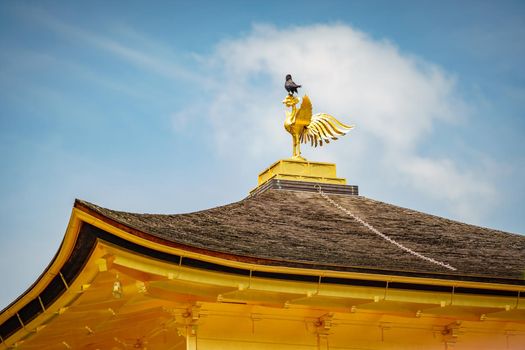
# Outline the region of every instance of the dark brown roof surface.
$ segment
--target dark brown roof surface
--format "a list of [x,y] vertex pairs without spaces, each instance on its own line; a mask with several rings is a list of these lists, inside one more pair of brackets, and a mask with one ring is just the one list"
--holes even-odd
[[338,203],[371,224],[380,231],[411,249],[457,268],[454,272],[411,255],[379,237],[322,198],[318,193],[277,190],[269,190],[258,195],[227,205],[193,213],[172,215],[146,214],[136,214],[105,209],[83,201],[77,201],[76,206],[93,212],[110,220],[171,243],[233,256],[260,259],[266,264],[309,267],[317,269],[383,271],[434,275],[473,276],[477,279],[492,281],[499,278],[512,280],[522,285],[525,268],[525,236],[473,226],[403,208],[355,195],[329,195]]

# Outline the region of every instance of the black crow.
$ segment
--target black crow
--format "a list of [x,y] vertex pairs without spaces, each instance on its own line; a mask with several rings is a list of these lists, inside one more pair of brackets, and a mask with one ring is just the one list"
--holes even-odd
[[294,83],[290,74],[289,73],[286,77],[285,88],[289,94],[289,95],[293,95],[293,93],[298,93],[297,88],[299,88],[302,86],[300,85],[296,85],[298,84]]

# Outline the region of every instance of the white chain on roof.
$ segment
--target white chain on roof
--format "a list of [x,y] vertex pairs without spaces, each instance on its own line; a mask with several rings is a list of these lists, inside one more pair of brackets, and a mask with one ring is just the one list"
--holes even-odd
[[315,187],[318,191],[321,196],[334,206],[344,212],[358,222],[364,226],[377,235],[396,246],[405,251],[419,258],[427,261],[441,266],[453,271],[456,271],[457,269],[447,264],[425,256],[405,246],[382,233],[377,230],[377,229],[334,201],[325,194],[319,184],[316,184]]

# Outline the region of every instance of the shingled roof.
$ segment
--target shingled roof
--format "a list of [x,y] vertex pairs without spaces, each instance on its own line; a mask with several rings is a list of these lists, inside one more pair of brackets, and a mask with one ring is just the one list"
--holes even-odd
[[165,215],[155,214],[137,214],[106,209],[78,199],[75,206],[114,224],[132,233],[173,245],[235,260],[272,265],[339,271],[347,271],[429,277],[524,285],[523,274],[525,270],[525,236],[474,226],[388,204],[361,196],[330,194],[332,199],[398,242],[417,252],[455,267],[457,271],[450,271],[440,266],[418,258],[404,251],[381,238],[321,197],[319,193],[271,189],[231,204],[188,214]]

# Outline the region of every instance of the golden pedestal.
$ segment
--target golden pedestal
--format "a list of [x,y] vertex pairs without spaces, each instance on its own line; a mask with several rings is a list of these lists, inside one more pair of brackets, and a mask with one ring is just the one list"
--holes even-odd
[[277,161],[268,168],[259,174],[258,179],[258,187],[259,187],[272,179],[287,180],[321,183],[328,184],[346,185],[346,179],[336,177],[336,165],[331,163],[317,162],[313,162],[304,160],[286,159]]

